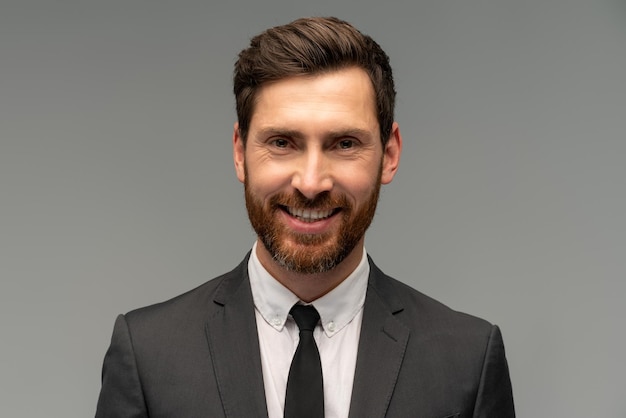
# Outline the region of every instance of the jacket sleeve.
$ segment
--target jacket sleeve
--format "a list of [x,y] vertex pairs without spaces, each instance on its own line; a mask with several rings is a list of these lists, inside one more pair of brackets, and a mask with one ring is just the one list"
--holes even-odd
[[139,377],[130,332],[124,315],[119,315],[116,320],[110,346],[105,356],[102,373],[102,386],[96,410],[96,418],[111,418],[120,417],[129,418],[148,417],[147,410]]
[[487,345],[474,412],[472,418],[514,418],[515,416],[511,382],[501,333],[498,327],[494,325]]

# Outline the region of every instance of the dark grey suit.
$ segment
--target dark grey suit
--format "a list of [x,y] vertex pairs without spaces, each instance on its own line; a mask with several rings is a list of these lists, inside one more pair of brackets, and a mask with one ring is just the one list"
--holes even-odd
[[[258,341],[252,297],[248,278],[247,257],[236,269],[172,300],[134,311],[117,318],[110,347],[104,361],[102,387],[95,417],[212,417],[267,417]],[[498,327],[474,317],[453,311],[438,302],[385,275],[370,261],[371,269],[365,304],[349,418],[450,418],[454,417],[497,418],[514,417],[512,392],[502,339]]]

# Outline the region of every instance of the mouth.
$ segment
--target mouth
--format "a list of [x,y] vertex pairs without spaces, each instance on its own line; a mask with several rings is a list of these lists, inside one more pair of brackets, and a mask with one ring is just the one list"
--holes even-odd
[[299,208],[283,206],[280,206],[280,208],[291,216],[303,222],[307,223],[311,223],[320,221],[329,218],[341,210],[339,208],[331,209],[319,209]]

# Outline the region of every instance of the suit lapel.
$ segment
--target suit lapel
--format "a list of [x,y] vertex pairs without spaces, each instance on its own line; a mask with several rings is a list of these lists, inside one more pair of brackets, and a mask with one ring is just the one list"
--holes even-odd
[[216,293],[212,314],[206,323],[206,333],[213,362],[213,366],[225,414],[228,418],[267,418],[267,411],[259,347],[253,301],[247,271],[247,258],[232,272],[226,276]]
[[393,291],[386,283],[385,275],[370,260],[371,269],[363,316],[349,417],[354,418],[366,417],[379,418],[384,417],[393,393],[402,362],[409,337],[409,329],[393,316],[404,309]]

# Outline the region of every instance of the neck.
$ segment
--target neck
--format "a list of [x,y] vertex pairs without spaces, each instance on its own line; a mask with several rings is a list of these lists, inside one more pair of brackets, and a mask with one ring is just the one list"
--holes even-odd
[[355,270],[362,258],[364,243],[363,237],[360,242],[355,247],[346,258],[333,269],[326,272],[313,274],[304,274],[291,271],[278,264],[259,239],[257,242],[256,251],[259,260],[263,266],[275,279],[292,292],[302,301],[308,303],[313,301],[323,296],[332,290],[340,284]]

